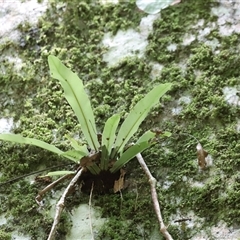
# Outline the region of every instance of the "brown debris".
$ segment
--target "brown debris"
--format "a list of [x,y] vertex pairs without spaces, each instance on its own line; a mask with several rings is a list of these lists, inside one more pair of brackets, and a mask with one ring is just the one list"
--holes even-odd
[[206,168],[207,166],[207,162],[206,157],[208,156],[208,152],[205,151],[200,143],[198,143],[196,147],[197,148],[197,152],[198,164],[199,166],[202,170]]
[[88,167],[93,165],[93,163],[98,163],[100,159],[100,152],[99,152],[92,154],[93,155],[83,157],[80,161],[80,166],[84,168],[84,167]]
[[124,187],[124,177],[126,172],[122,169],[120,171],[120,175],[118,180],[115,180],[114,185],[114,193],[121,191]]

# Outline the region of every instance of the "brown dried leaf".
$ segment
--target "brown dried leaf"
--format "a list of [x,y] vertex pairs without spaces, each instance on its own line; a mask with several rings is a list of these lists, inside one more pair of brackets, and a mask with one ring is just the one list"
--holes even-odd
[[198,164],[201,169],[205,169],[207,165],[207,161],[206,158],[208,155],[209,154],[205,151],[200,143],[198,143],[196,147],[197,148],[197,152]]
[[93,155],[83,157],[80,161],[80,166],[83,167],[88,167],[93,165],[93,163],[95,163],[99,162],[100,158],[100,152],[99,152],[92,154]]
[[114,185],[114,193],[115,193],[122,190],[124,187],[124,177],[126,172],[122,169],[120,171],[120,176],[118,180],[115,180]]
[[51,183],[52,181],[52,177],[48,176],[37,176],[35,179],[36,182],[45,183]]

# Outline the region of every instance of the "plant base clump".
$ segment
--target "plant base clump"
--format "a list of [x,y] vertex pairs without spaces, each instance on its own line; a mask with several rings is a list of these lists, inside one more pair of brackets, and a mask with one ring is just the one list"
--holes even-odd
[[104,194],[113,193],[113,192],[115,181],[118,181],[120,177],[120,171],[113,173],[109,171],[102,171],[97,175],[95,175],[88,171],[85,171],[79,179],[80,184],[81,188],[81,191],[88,194],[90,193],[92,188],[93,188],[93,193],[100,194]]

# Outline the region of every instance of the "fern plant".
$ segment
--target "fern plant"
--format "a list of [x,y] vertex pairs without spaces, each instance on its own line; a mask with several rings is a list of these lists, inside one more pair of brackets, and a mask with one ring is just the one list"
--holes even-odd
[[[71,143],[73,149],[65,152],[53,145],[37,139],[24,137],[20,135],[10,134],[0,134],[0,140],[8,141],[17,143],[34,145],[57,154],[77,163],[80,165],[76,171],[60,171],[48,173],[48,176],[64,175],[55,181],[38,193],[36,201],[41,205],[43,195],[61,181],[66,178],[73,175],[72,179],[66,188],[56,206],[56,211],[51,230],[48,236],[48,240],[55,240],[55,234],[62,210],[63,210],[66,197],[72,188],[85,173],[90,173],[90,177],[93,177],[91,192],[95,183],[101,182],[103,187],[113,180],[114,186],[111,182],[110,188],[114,188],[114,192],[120,191],[123,187],[124,172],[121,168],[136,156],[139,158],[140,153],[152,145],[152,140],[158,133],[148,130],[139,138],[135,144],[127,145],[131,137],[135,134],[143,120],[144,120],[152,107],[158,103],[160,97],[166,93],[171,87],[171,83],[161,84],[155,87],[138,102],[132,109],[117,131],[120,118],[120,114],[115,114],[106,121],[103,132],[100,139],[97,133],[93,112],[90,101],[84,89],[82,81],[55,56],[49,56],[48,60],[51,76],[59,81],[64,91],[65,98],[75,113],[81,126],[82,131],[87,143],[88,144],[80,146],[75,139],[68,137]],[[157,215],[160,216],[159,220],[161,229],[166,229],[164,225],[161,216],[159,204],[156,198],[156,190],[154,186],[153,178],[150,173],[146,173],[150,178],[152,197]],[[140,166],[144,165],[143,160],[139,160]],[[166,131],[163,135],[169,136],[171,134]],[[97,175],[101,181],[95,180]],[[102,183],[102,175],[106,181]],[[147,167],[144,167],[145,171],[148,171]],[[108,177],[115,177],[110,180]],[[164,230],[164,234],[166,234],[167,230]],[[118,174],[116,179],[115,174]]]
[[[79,78],[76,73],[74,73],[61,62],[57,57],[50,55],[48,58],[48,62],[51,74],[51,76],[59,81],[64,91],[65,98],[75,113],[81,126],[81,129],[88,145],[80,146],[75,139],[69,138],[73,149],[68,151],[64,152],[55,146],[37,139],[24,137],[20,135],[10,134],[0,134],[0,140],[3,140],[18,143],[34,145],[55,153],[77,163],[80,163],[81,167],[89,170],[92,174],[96,175],[103,171],[110,171],[112,174],[118,171],[139,153],[150,147],[152,143],[151,139],[155,137],[156,134],[150,130],[146,132],[140,137],[136,143],[127,148],[126,147],[131,137],[135,134],[143,120],[144,120],[152,107],[158,103],[160,97],[164,95],[171,87],[170,83],[161,84],[155,87],[142,99],[135,105],[121,125],[117,134],[118,125],[120,120],[120,115],[116,114],[112,116],[106,121],[100,142],[98,135],[93,112],[90,101],[87,94],[84,89],[83,83]],[[47,175],[64,175],[74,173],[73,171],[59,171],[50,173]],[[166,132],[165,135],[167,136],[170,134]]]

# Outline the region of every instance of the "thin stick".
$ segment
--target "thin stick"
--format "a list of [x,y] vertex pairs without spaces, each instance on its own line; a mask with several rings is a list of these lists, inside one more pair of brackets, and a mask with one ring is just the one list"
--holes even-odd
[[164,223],[163,220],[161,212],[160,207],[158,200],[156,189],[156,180],[152,175],[147,166],[141,154],[139,152],[136,156],[138,160],[138,161],[143,169],[149,180],[150,185],[151,189],[151,194],[154,207],[158,220],[160,226],[160,230],[163,235],[166,239],[167,240],[173,240],[172,236],[170,234],[167,230],[167,228]]
[[48,170],[59,168],[59,167],[73,165],[71,164],[67,164],[69,165],[63,164],[61,165],[55,166],[36,171],[23,175],[13,178],[4,182],[2,182],[1,181],[0,186],[2,186],[6,184],[11,183],[20,179],[36,174],[44,172]]
[[53,224],[47,240],[54,240],[54,237],[56,232],[57,226],[59,222],[61,213],[64,207],[65,199],[67,195],[70,191],[73,186],[74,186],[81,175],[83,173],[84,169],[83,167],[82,169],[80,169],[72,179],[68,186],[67,187],[61,197],[56,206],[56,211]]
[[123,196],[121,190],[119,190],[120,195],[121,199],[120,212],[122,212],[123,198]]
[[198,144],[199,142],[199,140],[194,136],[188,133],[182,133],[178,135],[187,135],[191,137],[197,141]]
[[90,227],[92,238],[92,240],[94,240],[94,237],[92,225],[91,210],[92,195],[93,191],[94,183],[93,181],[90,193],[89,202],[89,217]]
[[137,208],[137,203],[139,195],[138,192],[137,185],[136,187],[136,194],[135,205],[134,209],[136,212]]
[[69,175],[65,175],[61,177],[45,187],[44,189],[40,191],[35,199],[39,206],[41,206],[41,203],[43,195],[54,187],[60,182],[72,175],[73,174],[67,174]]

